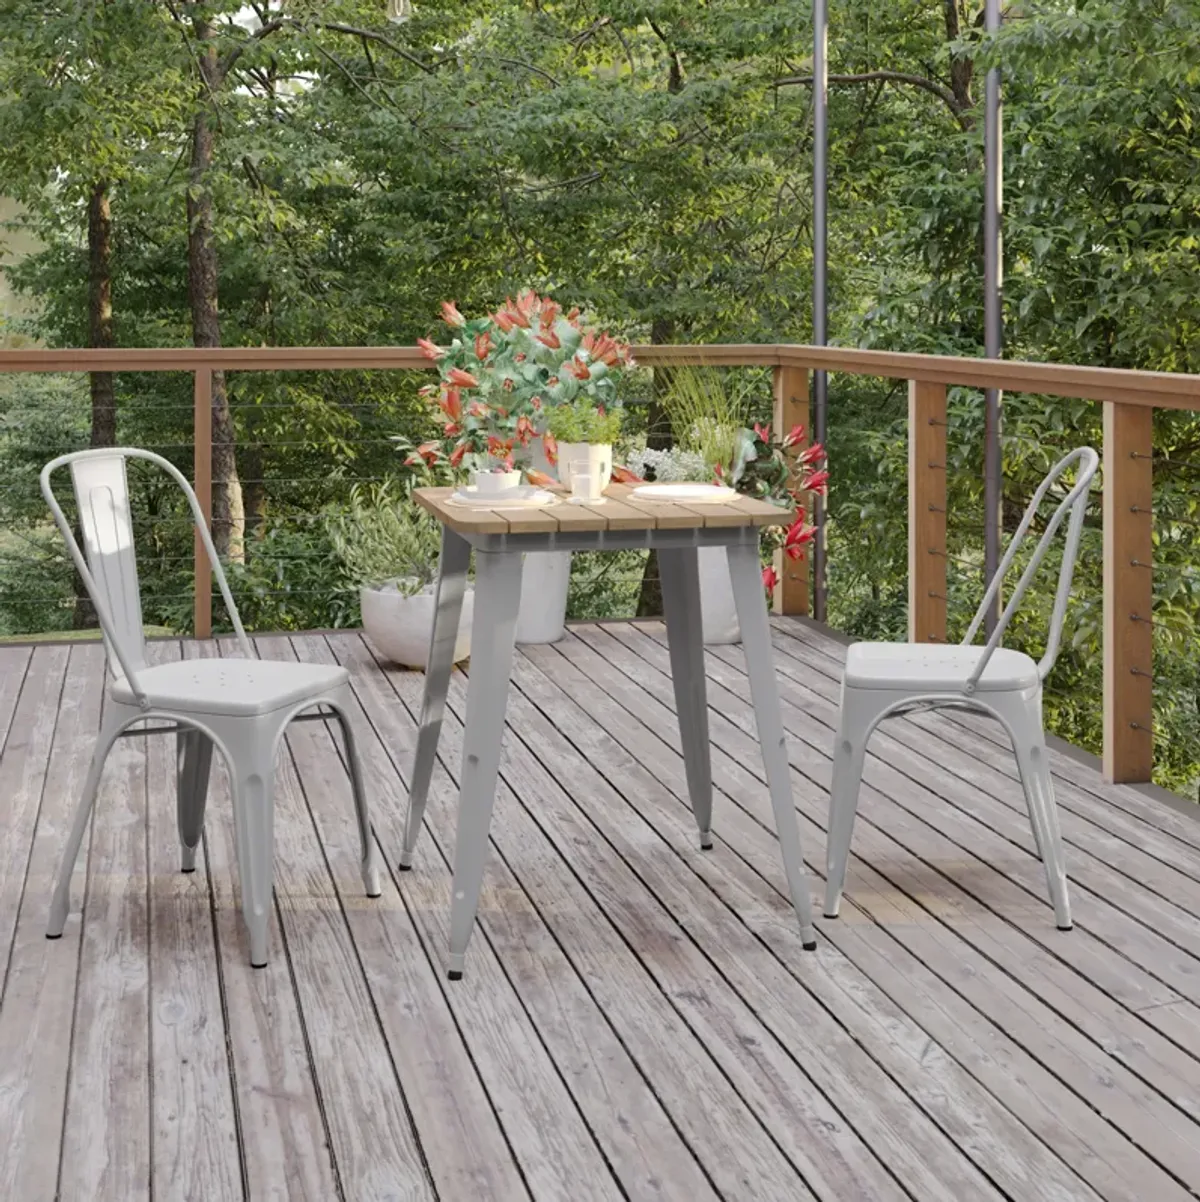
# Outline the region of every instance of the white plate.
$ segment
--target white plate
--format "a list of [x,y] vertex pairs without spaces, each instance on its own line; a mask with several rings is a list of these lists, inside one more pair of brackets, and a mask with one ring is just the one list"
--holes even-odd
[[559,498],[549,491],[530,485],[523,485],[513,489],[499,492],[479,493],[474,486],[467,486],[459,489],[449,499],[450,503],[467,507],[484,508],[543,507],[557,502]]
[[724,502],[734,499],[739,495],[734,489],[721,485],[698,483],[653,483],[637,486],[632,493],[632,498],[650,501],[668,501],[684,503],[709,503]]

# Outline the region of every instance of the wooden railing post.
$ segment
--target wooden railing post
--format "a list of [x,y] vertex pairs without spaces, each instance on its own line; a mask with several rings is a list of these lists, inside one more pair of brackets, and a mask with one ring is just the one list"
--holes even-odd
[[[774,400],[773,423],[775,431],[781,437],[798,424],[805,426],[806,437],[803,443],[794,448],[796,455],[810,440],[808,371],[803,368],[776,366],[774,370],[773,387]],[[809,614],[809,565],[807,553],[794,560],[776,551],[774,564],[778,579],[773,598],[773,611],[778,614],[805,615]]]
[[945,384],[910,379],[908,413],[908,576],[909,583],[908,636],[910,642],[945,642],[947,635],[947,569],[946,510],[947,500],[946,435],[947,391]]
[[[194,374],[194,404],[193,427],[194,476],[193,485],[206,523],[211,530],[212,513],[212,369],[197,368]],[[194,535],[194,637],[209,638],[212,632],[212,568],[198,532]]]
[[1110,782],[1144,782],[1152,779],[1153,751],[1152,532],[1153,475],[1152,460],[1153,408],[1105,401],[1103,419],[1103,602],[1104,624],[1103,661],[1103,772]]

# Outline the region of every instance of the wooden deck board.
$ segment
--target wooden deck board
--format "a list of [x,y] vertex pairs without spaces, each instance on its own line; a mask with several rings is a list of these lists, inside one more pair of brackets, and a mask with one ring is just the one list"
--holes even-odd
[[[381,665],[357,633],[259,640],[263,655],[347,664],[375,831],[387,863],[382,899],[363,898],[348,777],[333,725],[295,726],[279,764],[275,910],[268,968],[251,971],[240,918],[228,781],[215,763],[203,857],[195,875],[178,874],[170,737],[123,739],[113,753],[77,872],[73,912],[62,941],[42,937],[49,890],[99,722],[104,664],[99,647],[0,648],[0,1197],[28,1199],[240,1198],[534,1202],[618,1198],[689,1202],[1011,1199],[1173,1202],[1200,1194],[1200,822],[1052,751],[1078,926],[1068,935],[1054,929],[1015,771],[998,732],[966,714],[890,722],[872,743],[841,920],[818,920],[819,951],[802,953],[782,876],[739,647],[708,649],[716,849],[700,853],[683,776],[662,624],[576,626],[558,646],[522,648],[515,665],[490,862],[464,981],[449,984],[443,973],[465,676],[456,672],[414,872],[395,873],[422,678]],[[792,776],[814,893],[821,888],[829,762],[843,647],[811,624],[780,619],[772,624]],[[165,642],[150,648],[156,660],[229,652],[226,645]]]

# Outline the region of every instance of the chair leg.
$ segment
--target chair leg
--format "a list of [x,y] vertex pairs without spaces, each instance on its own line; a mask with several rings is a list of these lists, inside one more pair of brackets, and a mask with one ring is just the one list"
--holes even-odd
[[451,980],[462,977],[466,950],[475,920],[485,864],[490,825],[495,798],[521,584],[522,564],[520,552],[478,552],[476,558],[476,598],[472,634],[472,651],[463,745],[452,892],[451,928],[448,973]]
[[690,800],[698,828],[701,849],[711,849],[712,782],[697,552],[693,549],[660,549],[658,554],[673,684]]
[[754,540],[732,545],[727,548],[730,573],[750,683],[757,728],[790,895],[799,921],[803,947],[808,951],[816,948],[811,899],[802,856],[798,826],[790,782],[790,772],[773,662],[769,627],[762,586],[756,531]]
[[124,720],[108,722],[103,726],[95,747],[88,773],[60,865],[51,902],[46,934],[49,939],[61,938],[69,910],[71,881],[80,848],[94,804],[106,759],[116,739],[126,724]]
[[231,758],[236,845],[243,914],[249,938],[251,967],[261,968],[267,965],[268,930],[272,904],[274,803],[274,763],[278,731],[275,722],[263,723],[241,719],[223,732],[219,732]]
[[181,846],[181,870],[187,873],[194,872],[197,848],[202,835],[213,749],[213,744],[206,734],[197,729],[181,730],[176,734],[177,756],[177,822]]
[[443,527],[434,619],[426,673],[416,752],[410,783],[409,803],[398,866],[402,870],[410,869],[414,850],[420,832],[437,749],[454,658],[471,550],[470,545],[447,527]]
[[381,896],[380,876],[375,844],[370,825],[365,791],[355,738],[349,718],[340,706],[332,705],[333,710],[339,722],[346,748],[346,755],[360,837],[361,856],[360,867],[364,888],[367,896],[373,898]]
[[863,713],[857,690],[844,688],[833,755],[829,813],[827,827],[826,886],[824,910],[825,917],[836,918],[839,912],[860,791],[868,733],[873,716]]
[[1072,926],[1063,848],[1048,753],[1045,742],[1041,713],[1040,697],[1028,698],[1014,694],[1007,699],[1003,711],[1011,730],[1016,758],[1038,851],[1042,860],[1057,927],[1061,930],[1070,930]]

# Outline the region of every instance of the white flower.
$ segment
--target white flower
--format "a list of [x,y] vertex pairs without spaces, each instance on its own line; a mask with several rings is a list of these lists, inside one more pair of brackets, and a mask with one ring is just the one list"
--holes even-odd
[[637,475],[645,478],[652,473],[656,482],[704,482],[712,475],[700,454],[675,448],[660,450],[648,448],[640,448],[631,451],[627,459],[627,467]]

